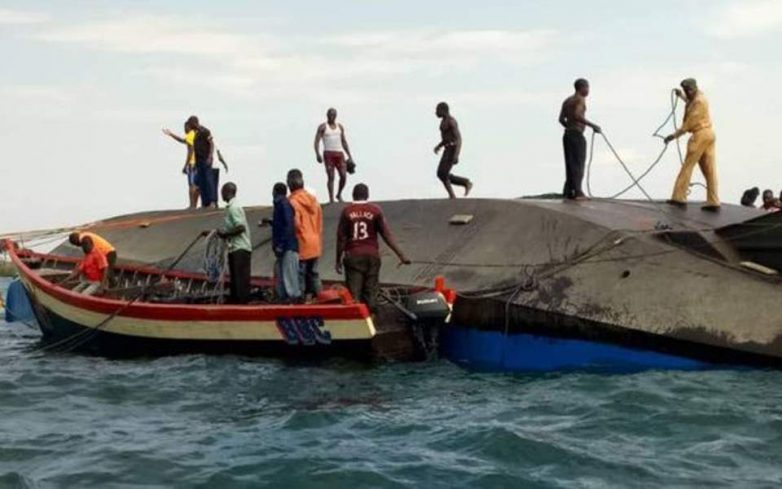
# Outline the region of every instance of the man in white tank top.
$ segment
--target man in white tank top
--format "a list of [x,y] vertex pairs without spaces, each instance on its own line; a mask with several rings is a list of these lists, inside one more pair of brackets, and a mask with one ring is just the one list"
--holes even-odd
[[[346,185],[347,173],[347,162],[353,159],[346,139],[344,127],[336,122],[337,112],[335,108],[329,108],[327,112],[327,122],[320,124],[315,134],[314,146],[317,162],[325,164],[327,176],[327,185],[329,196],[329,203],[334,202],[334,178],[335,168],[339,173],[338,193],[336,197],[338,201],[343,202],[342,193]],[[320,152],[320,141],[323,141],[323,153]],[[344,157],[347,153],[347,161]]]

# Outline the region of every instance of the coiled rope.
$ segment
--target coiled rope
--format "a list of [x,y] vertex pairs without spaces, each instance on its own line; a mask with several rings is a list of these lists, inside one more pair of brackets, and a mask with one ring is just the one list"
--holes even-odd
[[[637,177],[634,176],[627,165],[618,153],[608,138],[602,131],[600,134],[614,157],[621,165],[626,173],[630,176],[632,183],[618,192],[607,198],[610,199],[617,199],[629,191],[636,187],[651,201],[651,198],[644,188],[640,185],[640,181],[650,174],[653,169],[661,162],[668,149],[668,143],[665,143],[661,151],[648,167]],[[679,99],[674,89],[670,94],[670,101],[671,109],[664,121],[658,126],[652,134],[652,137],[659,138],[664,141],[665,135],[660,132],[672,121],[674,132],[679,130],[676,115]],[[591,190],[591,171],[594,155],[595,142],[597,133],[593,131],[591,136],[589,156],[588,159],[586,181],[587,193],[591,199],[594,197]],[[675,140],[680,165],[684,165],[684,157],[679,139]],[[698,182],[690,183],[690,187],[697,186],[705,187],[703,183]]]
[[226,241],[219,236],[216,231],[212,231],[207,237],[206,245],[204,251],[203,268],[209,282],[218,284],[218,293],[215,299],[217,304],[224,302],[224,294],[225,278],[228,267],[227,248]]

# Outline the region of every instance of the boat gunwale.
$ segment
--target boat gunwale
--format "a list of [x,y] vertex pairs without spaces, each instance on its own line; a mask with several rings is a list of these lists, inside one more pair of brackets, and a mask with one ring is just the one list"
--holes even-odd
[[[346,304],[291,305],[258,305],[164,304],[104,298],[79,294],[46,280],[22,261],[22,257],[31,257],[56,260],[72,263],[78,262],[77,258],[38,253],[31,250],[23,250],[21,254],[16,250],[14,242],[7,240],[4,247],[9,254],[12,262],[21,275],[44,293],[73,307],[101,314],[116,314],[123,317],[142,319],[155,319],[173,321],[270,321],[282,318],[309,317],[317,316],[325,319],[338,320],[370,319],[369,310],[364,303]],[[121,269],[168,277],[205,279],[205,276],[186,272],[165,272],[153,268],[130,265],[120,265]]]

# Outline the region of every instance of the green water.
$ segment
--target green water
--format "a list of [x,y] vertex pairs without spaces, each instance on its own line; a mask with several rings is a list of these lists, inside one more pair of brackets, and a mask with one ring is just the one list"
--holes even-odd
[[0,487],[106,488],[111,487],[253,488],[260,487],[324,488],[685,487],[780,487],[782,479],[782,377],[781,371],[731,370],[696,372],[648,372],[630,375],[563,374],[559,375],[507,375],[470,373],[447,362],[369,366],[341,361],[318,364],[288,364],[280,361],[231,357],[187,356],[149,360],[115,361],[64,354],[38,355],[33,349],[38,335],[23,324],[0,325]]

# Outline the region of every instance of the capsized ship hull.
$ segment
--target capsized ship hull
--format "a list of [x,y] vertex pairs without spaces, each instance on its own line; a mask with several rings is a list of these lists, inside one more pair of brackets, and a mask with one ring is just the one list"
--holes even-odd
[[[412,266],[398,267],[385,249],[381,283],[405,286],[428,286],[439,275],[459,294],[453,314],[454,329],[443,332],[443,354],[461,363],[523,370],[589,367],[595,362],[621,364],[621,350],[633,365],[685,368],[701,366],[696,362],[782,365],[782,298],[779,278],[741,266],[748,258],[736,243],[750,236],[727,236],[720,231],[762,216],[760,211],[725,204],[719,213],[703,212],[697,203],[683,210],[660,203],[607,200],[593,201],[466,199],[462,200],[415,200],[380,202],[399,244],[414,261]],[[95,224],[94,229],[114,242],[122,259],[164,267],[199,230],[219,225],[221,212],[175,211],[124,216]],[[580,357],[570,348],[555,349],[536,362],[529,352],[529,341],[519,348],[519,338],[550,341],[585,342],[619,349]],[[319,269],[326,280],[340,280],[334,272],[333,254],[340,204],[324,206],[324,252]],[[271,277],[274,258],[267,244],[270,228],[253,228],[253,275]],[[474,348],[483,332],[498,340],[493,349]],[[270,208],[247,208],[251,223],[271,214]],[[181,269],[198,270],[202,263],[196,258],[182,263]],[[639,352],[654,353],[640,362],[631,359]],[[79,251],[64,244],[57,252],[75,254]]]

